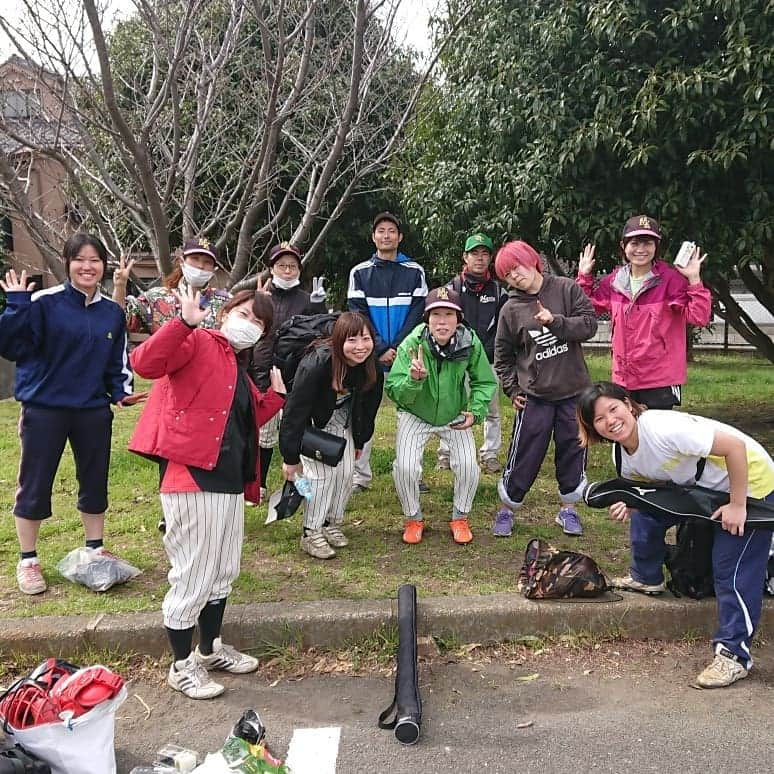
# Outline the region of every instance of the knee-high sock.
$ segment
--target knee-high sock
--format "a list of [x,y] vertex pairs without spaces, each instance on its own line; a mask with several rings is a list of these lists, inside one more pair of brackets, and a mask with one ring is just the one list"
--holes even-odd
[[200,652],[204,655],[211,655],[214,639],[220,636],[223,619],[227,598],[217,600],[212,600],[203,608],[199,616],[198,620],[200,632],[200,642],[199,646]]

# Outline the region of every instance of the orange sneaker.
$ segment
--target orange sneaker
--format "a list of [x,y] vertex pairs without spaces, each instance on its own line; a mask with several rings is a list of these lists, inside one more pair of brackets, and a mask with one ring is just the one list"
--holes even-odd
[[410,544],[417,544],[421,542],[423,534],[424,523],[420,520],[407,520],[405,523],[403,537],[403,542]]
[[467,518],[460,518],[449,521],[454,541],[459,544],[465,544],[469,543],[473,540],[473,536],[468,524]]

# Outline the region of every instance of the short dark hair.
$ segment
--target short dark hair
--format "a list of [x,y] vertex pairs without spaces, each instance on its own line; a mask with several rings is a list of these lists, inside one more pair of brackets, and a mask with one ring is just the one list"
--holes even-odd
[[245,289],[237,292],[225,303],[221,310],[220,315],[221,318],[233,309],[252,299],[252,312],[255,317],[262,321],[264,328],[262,336],[265,337],[270,333],[274,319],[274,304],[270,293],[262,290],[257,290]]
[[69,270],[71,260],[77,257],[81,249],[85,246],[90,246],[94,248],[103,264],[104,269],[107,270],[108,256],[107,250],[103,242],[96,236],[91,234],[80,232],[76,232],[67,239],[62,250],[62,255],[65,265],[67,275],[69,278]]
[[620,386],[608,381],[600,381],[594,383],[583,391],[579,397],[576,406],[580,445],[584,447],[607,440],[600,436],[594,427],[595,407],[596,401],[600,398],[605,397],[629,403],[633,414],[636,418],[645,411],[647,407],[633,400],[629,392]]

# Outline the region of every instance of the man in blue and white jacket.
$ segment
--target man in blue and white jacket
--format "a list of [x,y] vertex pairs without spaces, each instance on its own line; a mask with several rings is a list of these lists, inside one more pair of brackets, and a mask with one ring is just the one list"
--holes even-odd
[[[377,214],[373,222],[372,239],[377,250],[369,259],[354,266],[350,271],[347,304],[349,310],[362,313],[370,320],[375,331],[374,350],[383,369],[388,372],[395,358],[398,345],[421,322],[428,290],[423,267],[397,250],[403,238],[400,220],[388,211]],[[369,442],[356,462],[353,483],[356,491],[367,489],[372,479]]]

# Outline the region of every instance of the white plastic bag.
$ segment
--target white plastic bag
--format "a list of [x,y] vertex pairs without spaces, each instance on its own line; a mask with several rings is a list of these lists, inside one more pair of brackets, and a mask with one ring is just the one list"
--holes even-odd
[[140,570],[122,559],[109,555],[105,555],[97,550],[86,547],[79,547],[69,552],[57,565],[57,569],[64,577],[72,582],[81,584],[94,591],[103,592],[115,585],[124,583],[140,574]]
[[127,690],[125,686],[114,698],[100,703],[88,712],[76,718],[66,718],[61,721],[22,729],[8,728],[13,740],[47,763],[52,768],[52,774],[116,774],[116,767],[114,743],[115,727],[115,716],[117,709],[127,698]]
[[234,771],[230,767],[220,752],[208,754],[203,763],[193,770],[192,774],[234,774]]

